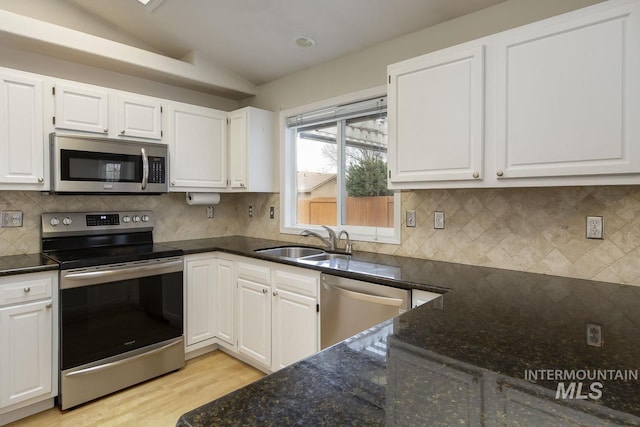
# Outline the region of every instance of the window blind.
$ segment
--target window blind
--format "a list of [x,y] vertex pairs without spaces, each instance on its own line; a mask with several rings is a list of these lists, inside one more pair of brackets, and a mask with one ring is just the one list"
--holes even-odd
[[387,96],[383,96],[348,104],[333,106],[293,116],[287,118],[287,128],[304,126],[332,121],[371,114],[381,113],[385,113],[387,109]]

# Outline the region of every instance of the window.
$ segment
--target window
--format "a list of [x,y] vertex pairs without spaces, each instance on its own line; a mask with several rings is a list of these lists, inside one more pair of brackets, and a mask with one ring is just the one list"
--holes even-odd
[[319,229],[321,224],[348,231],[352,239],[390,243],[399,243],[400,235],[400,195],[387,189],[387,126],[386,95],[372,98],[320,108],[304,110],[295,114],[291,111],[283,113],[285,130],[284,163],[282,200],[283,212],[282,233],[298,233],[304,229]]

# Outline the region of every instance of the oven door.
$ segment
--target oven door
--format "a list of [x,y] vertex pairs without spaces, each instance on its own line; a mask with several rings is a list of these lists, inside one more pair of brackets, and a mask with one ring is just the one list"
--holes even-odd
[[149,260],[117,265],[111,265],[62,271],[60,285],[61,338],[61,369],[65,370],[182,336],[183,332],[183,260],[179,258]]
[[168,191],[166,179],[166,146],[159,144],[142,144],[138,142],[51,134],[51,168],[53,193],[163,193]]
[[183,257],[174,257],[129,263],[60,271],[60,395],[57,402],[63,410],[163,374],[182,368],[184,363],[183,312]]

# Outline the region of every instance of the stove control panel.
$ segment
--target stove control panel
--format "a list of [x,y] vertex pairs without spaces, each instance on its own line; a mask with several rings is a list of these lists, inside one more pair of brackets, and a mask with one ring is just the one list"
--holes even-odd
[[137,231],[153,230],[153,213],[150,211],[123,211],[121,212],[50,212],[42,214],[42,232],[44,237],[67,234],[81,234],[127,232],[128,230]]

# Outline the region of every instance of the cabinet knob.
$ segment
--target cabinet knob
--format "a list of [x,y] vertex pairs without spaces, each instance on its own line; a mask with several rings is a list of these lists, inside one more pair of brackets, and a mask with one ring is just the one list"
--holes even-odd
[[24,293],[29,293],[31,291],[30,287],[25,287],[24,289]]
[[173,180],[170,184],[171,186],[175,186],[176,184]]
[[47,303],[45,307],[48,309],[52,308],[52,303]]
[[37,183],[42,183],[44,182],[44,178],[42,177],[38,177],[37,181],[39,182]]
[[476,179],[479,178],[479,173],[476,171],[474,171],[472,176]]
[[266,289],[262,289],[263,294],[266,294],[268,291],[268,289],[264,288]]
[[103,133],[106,133],[104,134],[108,133],[108,128],[104,128],[106,129],[103,129]]
[[498,177],[502,177],[504,174],[503,170],[498,170],[496,173],[496,174]]
[[245,184],[244,183],[240,183],[240,187],[245,187]]
[[279,294],[275,291],[273,291],[273,296],[277,296]]
[[125,130],[122,130],[120,133],[124,135],[125,134]]

